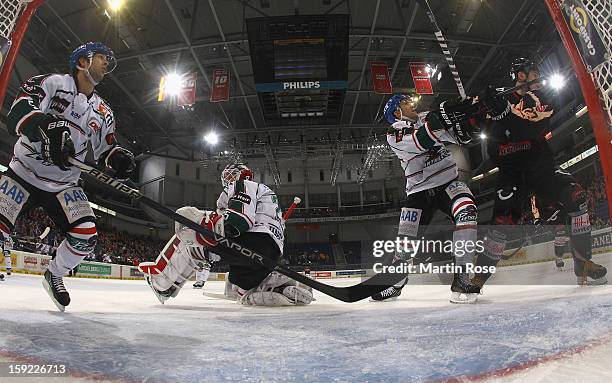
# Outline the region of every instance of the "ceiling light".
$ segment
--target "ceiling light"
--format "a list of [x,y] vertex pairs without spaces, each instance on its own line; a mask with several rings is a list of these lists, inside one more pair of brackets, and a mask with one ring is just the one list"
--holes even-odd
[[550,85],[553,89],[558,90],[564,87],[565,83],[565,79],[561,75],[557,74],[555,74],[550,77],[549,82],[550,80]]
[[166,76],[164,88],[165,94],[172,96],[176,96],[181,92],[182,88],[182,76],[175,73],[171,73]]
[[122,0],[108,0],[108,5],[111,11],[117,12],[123,5],[124,1]]
[[213,131],[212,131],[207,134],[204,138],[206,142],[212,145],[216,145],[218,143],[219,139],[218,135]]

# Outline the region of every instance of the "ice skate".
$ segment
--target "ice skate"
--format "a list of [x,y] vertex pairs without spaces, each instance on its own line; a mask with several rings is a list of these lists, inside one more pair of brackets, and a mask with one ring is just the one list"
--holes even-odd
[[65,307],[69,305],[70,301],[70,297],[63,283],[63,277],[57,277],[52,274],[48,269],[44,275],[42,283],[52,300],[59,310],[63,312],[65,311]]
[[480,293],[480,286],[473,282],[469,280],[469,275],[465,273],[456,273],[454,276],[453,282],[451,286],[451,295],[450,302],[458,304],[466,304],[475,303]]
[[605,267],[595,263],[590,260],[584,261],[581,275],[577,276],[577,284],[581,286],[584,285],[602,285],[607,284],[607,277],[606,279],[607,270]]
[[205,282],[201,281],[199,281],[193,284],[193,289],[202,289],[204,286]]
[[406,277],[402,283],[398,285],[397,284],[371,296],[370,299],[371,302],[394,301],[399,297],[404,286],[407,284],[408,278]]
[[556,258],[555,260],[555,264],[558,271],[563,271],[565,264],[563,259],[561,258]]
[[163,304],[170,298],[172,298],[177,295],[179,290],[177,289],[173,286],[169,289],[164,291],[160,291],[155,288],[152,284],[151,280],[149,276],[145,276],[145,278],[148,284],[162,305]]
[[0,281],[4,281],[4,274],[0,273]]

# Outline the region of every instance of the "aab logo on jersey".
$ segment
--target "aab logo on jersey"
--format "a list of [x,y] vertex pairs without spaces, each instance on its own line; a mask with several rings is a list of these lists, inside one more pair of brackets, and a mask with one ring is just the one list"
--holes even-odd
[[83,191],[79,188],[69,191],[65,192],[64,195],[64,199],[65,205],[68,205],[75,202],[82,201],[88,201],[87,197]]
[[9,197],[15,202],[20,205],[24,202],[25,197],[25,193],[14,184],[9,187],[9,179],[5,178],[4,182],[0,185],[0,191],[4,194]]

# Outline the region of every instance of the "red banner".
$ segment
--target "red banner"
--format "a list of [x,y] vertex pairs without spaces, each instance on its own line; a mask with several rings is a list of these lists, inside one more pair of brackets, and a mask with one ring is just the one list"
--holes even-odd
[[380,94],[392,94],[392,86],[387,64],[384,62],[370,62],[371,75],[372,79],[373,89],[375,93]]
[[191,105],[195,104],[196,100],[196,72],[183,76],[181,83],[181,90],[178,96],[177,104],[178,106]]
[[226,69],[217,69],[213,71],[212,88],[210,102],[220,102],[229,100],[230,86],[230,80],[229,71]]
[[410,68],[415,88],[417,94],[433,94],[432,84],[430,80],[429,75],[426,70],[426,64],[424,63],[414,62],[416,63],[410,63]]

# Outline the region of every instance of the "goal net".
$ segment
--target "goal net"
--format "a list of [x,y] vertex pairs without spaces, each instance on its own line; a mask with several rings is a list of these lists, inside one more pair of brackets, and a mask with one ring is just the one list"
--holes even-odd
[[[610,110],[612,105],[611,99],[612,85],[612,0],[545,0],[547,6],[575,69],[588,110],[596,140],[603,176],[605,182],[608,208],[608,216],[612,211],[612,114]],[[575,31],[580,28],[580,34],[592,39],[600,37],[604,46],[603,52],[605,59],[588,71],[584,59],[578,50],[575,39],[572,35],[568,24],[572,24],[571,29]],[[571,16],[569,23],[565,20],[562,9],[570,10]]]
[[612,57],[609,56],[612,51],[612,1],[608,0],[583,0],[584,5],[599,34],[608,50],[607,61],[595,68],[591,73],[594,82],[599,91],[604,109],[607,113],[608,130],[612,133]]
[[28,24],[37,7],[42,4],[45,0],[2,0],[0,3],[0,108],[2,107],[5,93],[10,79],[10,75],[22,40]]

